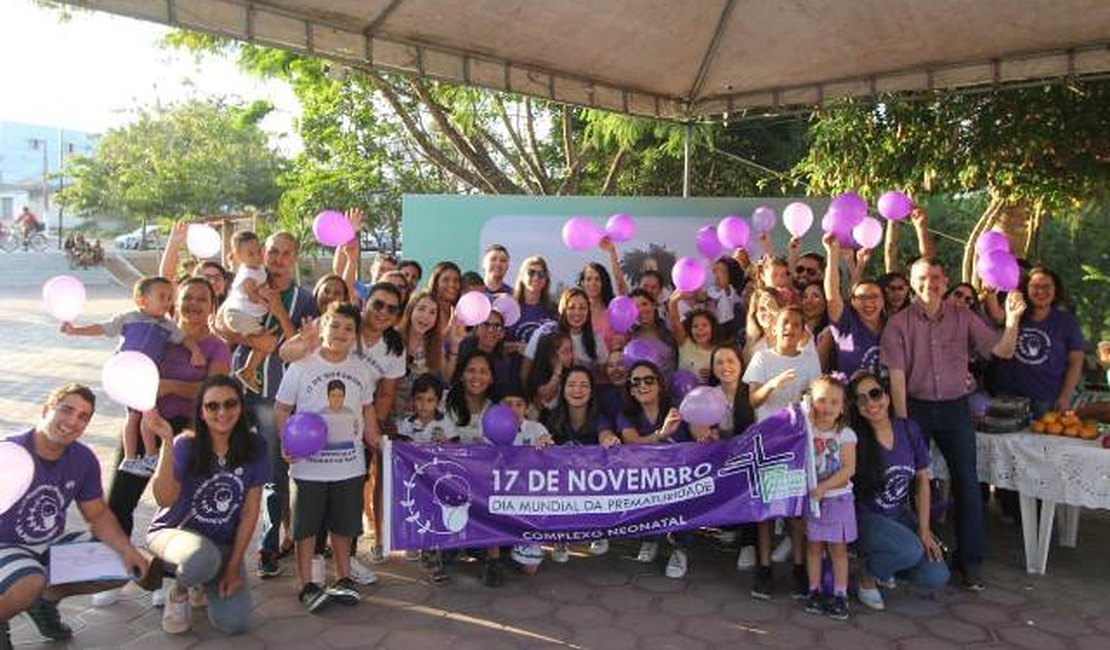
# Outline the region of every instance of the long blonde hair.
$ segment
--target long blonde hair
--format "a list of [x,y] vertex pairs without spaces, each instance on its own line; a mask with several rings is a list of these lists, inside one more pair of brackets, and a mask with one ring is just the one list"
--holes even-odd
[[541,267],[546,276],[544,287],[540,294],[539,303],[547,312],[555,312],[555,306],[551,298],[551,283],[550,270],[544,257],[536,255],[524,259],[519,267],[514,284],[514,298],[521,306],[525,305],[525,299],[528,280],[528,271],[530,266],[537,266]]
[[401,336],[407,349],[412,332],[412,316],[417,305],[424,299],[430,302],[437,308],[437,319],[423,336],[424,351],[428,370],[438,375],[442,371],[444,364],[443,343],[441,333],[438,324],[439,316],[438,312],[441,308],[440,303],[430,291],[426,289],[415,292],[409,299],[404,312],[396,329]]

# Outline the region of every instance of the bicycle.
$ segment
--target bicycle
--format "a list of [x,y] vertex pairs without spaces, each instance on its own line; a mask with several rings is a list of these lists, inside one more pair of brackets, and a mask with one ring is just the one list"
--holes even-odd
[[41,232],[36,231],[28,234],[25,241],[21,233],[16,228],[0,228],[0,248],[9,253],[22,249],[27,250],[33,250],[36,252],[42,252],[47,248],[48,242],[46,236]]

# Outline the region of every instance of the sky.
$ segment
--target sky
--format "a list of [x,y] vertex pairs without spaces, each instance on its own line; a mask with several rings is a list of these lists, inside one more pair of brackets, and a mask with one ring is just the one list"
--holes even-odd
[[57,12],[34,5],[30,0],[1,0],[0,21],[3,48],[0,57],[0,121],[13,121],[99,133],[132,121],[135,107],[172,104],[193,97],[237,97],[245,100],[268,99],[276,108],[261,125],[271,135],[273,144],[286,153],[296,151],[300,145],[291,125],[299,113],[297,100],[287,85],[277,81],[262,81],[238,70],[234,61],[208,56],[198,63],[190,54],[161,48],[158,43],[170,29],[159,25],[95,12],[75,11],[69,21],[61,21]]

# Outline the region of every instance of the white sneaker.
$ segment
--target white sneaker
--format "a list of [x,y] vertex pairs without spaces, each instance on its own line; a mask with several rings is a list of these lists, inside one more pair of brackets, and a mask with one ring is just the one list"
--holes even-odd
[[757,566],[757,554],[755,546],[743,546],[739,552],[736,566],[738,571],[751,571]]
[[885,604],[882,595],[878,588],[866,588],[860,587],[857,591],[857,597],[860,603],[876,611],[881,611],[885,609]]
[[374,545],[371,549],[369,556],[369,562],[372,564],[384,564],[387,560],[383,547],[379,545]]
[[567,546],[563,544],[556,544],[552,551],[552,561],[556,563],[567,563],[569,560],[569,550]]
[[656,542],[646,541],[642,543],[636,561],[644,563],[649,563],[654,562],[658,554],[658,543]]
[[686,575],[687,571],[688,560],[686,551],[681,549],[674,549],[671,553],[665,572],[666,577],[674,579],[678,579],[682,578]]
[[206,607],[208,603],[205,588],[202,586],[194,586],[189,589],[189,603],[191,608],[202,608]]
[[773,562],[778,563],[786,562],[792,556],[792,544],[791,537],[788,535],[783,538],[773,550],[771,558]]
[[187,590],[174,587],[168,593],[163,611],[162,622],[162,629],[169,634],[183,634],[191,628],[191,613],[188,594]]
[[142,458],[136,457],[131,458],[125,458],[118,467],[118,470],[130,474],[141,477],[149,477],[153,476],[153,470],[149,468]]
[[609,540],[604,539],[591,542],[589,549],[590,554],[594,556],[601,556],[607,554],[609,551]]
[[91,601],[92,607],[109,607],[119,601],[120,597],[120,589],[112,589],[110,590],[102,591],[92,595]]
[[352,556],[349,563],[350,567],[349,574],[354,581],[361,585],[368,585],[376,583],[379,579],[377,574],[371,569],[364,564],[356,557]]
[[166,590],[164,586],[163,587],[155,590],[151,593],[152,606],[156,608],[160,608],[164,606],[166,601]]

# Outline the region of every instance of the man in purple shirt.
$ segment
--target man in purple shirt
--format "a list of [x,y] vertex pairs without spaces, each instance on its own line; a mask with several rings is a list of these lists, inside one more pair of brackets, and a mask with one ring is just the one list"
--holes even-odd
[[86,386],[68,384],[53,391],[44,403],[40,419],[34,428],[8,438],[3,442],[24,447],[33,460],[34,474],[28,490],[5,512],[0,513],[0,648],[11,648],[8,620],[26,611],[42,635],[54,641],[70,639],[73,631],[60,618],[57,606],[61,599],[69,596],[94,593],[120,586],[120,581],[85,582],[47,586],[50,546],[88,538],[84,533],[65,533],[66,512],[71,503],[76,503],[93,536],[119,553],[125,566],[137,576],[146,575],[149,566],[147,561],[131,544],[103,499],[99,464],[93,450],[77,441],[83,434],[94,412],[95,396]]
[[982,497],[978,486],[975,431],[972,425],[968,396],[976,387],[967,367],[971,351],[1006,359],[1013,356],[1021,317],[1026,307],[1020,292],[1011,292],[1006,303],[1006,327],[1001,337],[970,310],[954,308],[943,300],[948,279],[942,266],[934,260],[922,257],[911,266],[909,283],[918,297],[917,301],[890,318],[881,338],[881,362],[888,368],[895,416],[911,417],[918,423],[926,437],[934,439],[950,470],[956,504],[958,569],[968,590],[980,590],[984,587],[980,572],[985,545]]

